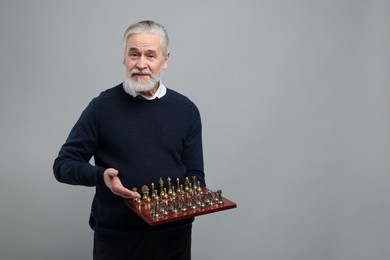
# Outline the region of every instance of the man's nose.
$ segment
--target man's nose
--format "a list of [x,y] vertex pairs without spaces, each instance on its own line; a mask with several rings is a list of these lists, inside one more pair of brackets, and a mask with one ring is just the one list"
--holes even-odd
[[141,56],[138,60],[137,64],[137,68],[143,70],[141,69],[145,69],[147,66],[146,60],[144,56]]

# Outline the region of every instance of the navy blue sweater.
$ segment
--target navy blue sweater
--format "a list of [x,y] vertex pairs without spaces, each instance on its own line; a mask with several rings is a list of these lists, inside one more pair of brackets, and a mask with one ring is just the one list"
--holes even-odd
[[[125,187],[131,189],[136,186],[139,192],[144,184],[149,185],[153,182],[157,185],[160,177],[166,180],[169,176],[172,180],[195,176],[205,185],[203,165],[203,158],[200,114],[196,106],[186,97],[172,90],[168,89],[165,96],[151,101],[133,97],[125,93],[121,84],[101,93],[98,97],[94,98],[83,112],[73,128],[54,163],[53,167],[55,176],[58,181],[75,185],[96,186],[96,193],[93,200],[90,219],[90,225],[98,236],[116,237],[137,232],[150,231],[156,229],[174,228],[183,225],[190,225],[193,219],[168,224],[155,228],[150,227],[124,204],[123,198],[115,195],[104,185],[103,174],[104,170],[108,168],[116,168],[119,172],[119,177]],[[94,166],[89,162],[93,156]]]

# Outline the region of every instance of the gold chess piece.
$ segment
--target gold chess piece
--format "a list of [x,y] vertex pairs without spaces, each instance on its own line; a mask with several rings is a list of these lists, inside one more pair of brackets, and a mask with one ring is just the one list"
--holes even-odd
[[[141,202],[140,198],[135,198],[133,199],[136,204],[140,204]],[[135,192],[137,192],[137,187],[133,187],[132,191],[133,190]]]
[[158,190],[156,188],[154,191],[154,199],[156,200],[160,199],[159,198]]
[[202,192],[202,188],[200,184],[200,181],[198,181],[197,190],[198,192]]
[[167,199],[168,199],[168,194],[165,187],[164,186],[164,191],[162,195],[161,196],[162,198]]
[[168,184],[168,195],[172,195],[172,189],[171,178],[169,177],[167,178]]
[[197,183],[196,176],[192,176],[193,182],[193,188],[196,192],[197,190]]
[[171,197],[175,197],[176,195],[175,188],[176,187],[172,185],[172,190]]
[[185,192],[188,192],[189,190],[189,183],[190,185],[189,179],[187,176],[185,179],[185,188],[184,186]]
[[164,182],[162,178],[161,177],[159,181],[160,187],[160,197],[165,197],[165,193],[164,189],[163,185],[164,187]]
[[176,179],[177,185],[177,191],[176,189],[177,193],[180,193],[181,189],[180,182],[179,178]]
[[155,189],[155,186],[153,182],[151,184],[151,190],[152,196],[151,194],[153,200],[154,199],[155,200],[156,199],[155,196],[155,191],[154,193]]
[[142,186],[143,197],[143,201],[148,203],[150,202],[149,191],[149,187],[147,185],[143,185],[145,186]]
[[194,191],[192,185],[193,184],[189,182],[189,187],[188,191],[189,193],[193,193]]

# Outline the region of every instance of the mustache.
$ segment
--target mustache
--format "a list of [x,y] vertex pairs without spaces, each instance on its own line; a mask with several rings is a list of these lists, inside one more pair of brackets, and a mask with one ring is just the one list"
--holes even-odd
[[144,70],[135,69],[131,70],[128,74],[129,78],[130,77],[134,75],[134,74],[143,75],[147,75],[151,76],[151,74],[152,74],[150,70],[146,69]]

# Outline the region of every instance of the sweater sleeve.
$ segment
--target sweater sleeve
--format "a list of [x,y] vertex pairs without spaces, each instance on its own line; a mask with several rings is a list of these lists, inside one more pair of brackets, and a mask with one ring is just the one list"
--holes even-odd
[[206,186],[204,170],[203,152],[202,141],[202,127],[200,115],[199,111],[195,105],[194,105],[192,117],[192,125],[185,141],[184,140],[183,158],[183,162],[187,170],[187,176],[190,177],[195,176],[200,181],[201,185]]
[[97,115],[97,100],[94,98],[82,113],[80,117],[72,129],[65,143],[61,148],[57,157],[54,162],[53,169],[55,177],[59,182],[75,185],[94,186],[98,184],[104,184],[103,175],[105,169],[90,164],[90,160],[97,148],[99,133]]

